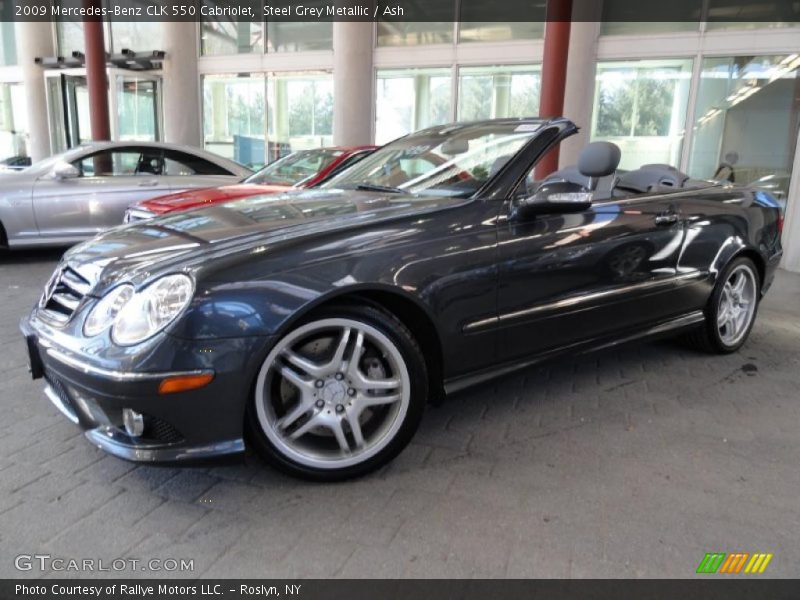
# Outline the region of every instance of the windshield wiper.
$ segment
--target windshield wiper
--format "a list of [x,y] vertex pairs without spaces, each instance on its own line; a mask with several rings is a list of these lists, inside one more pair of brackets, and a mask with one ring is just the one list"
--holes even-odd
[[405,194],[408,193],[407,191],[397,187],[386,186],[375,184],[365,183],[361,183],[356,185],[353,189],[360,191],[371,191],[384,192]]

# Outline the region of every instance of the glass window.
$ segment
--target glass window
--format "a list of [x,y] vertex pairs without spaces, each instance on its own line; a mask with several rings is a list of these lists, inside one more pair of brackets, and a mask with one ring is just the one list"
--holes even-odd
[[542,39],[544,32],[544,21],[522,21],[520,22],[460,22],[459,27],[459,43],[480,42],[493,42],[519,40],[529,40]]
[[204,141],[206,149],[254,168],[258,168],[293,151],[332,145],[333,111],[333,83],[331,74],[298,72],[271,74],[210,75],[203,78],[203,99]]
[[83,53],[85,52],[85,45],[83,29],[83,23],[79,21],[56,21],[57,42],[59,55],[67,57],[71,56],[73,51],[77,51]]
[[707,0],[708,4],[707,23],[706,28],[710,30],[796,27],[800,18],[800,5],[795,2],[758,2],[742,0]]
[[608,140],[620,146],[622,153],[621,169],[634,169],[644,164],[661,163],[678,165],[684,135],[685,119],[691,75],[692,60],[670,59],[598,64],[592,127],[592,140]]
[[705,28],[709,31],[744,29],[748,30],[759,29],[770,29],[790,27],[796,27],[798,22],[785,22],[745,21],[708,21]]
[[510,117],[528,117],[537,115],[539,111],[540,81],[540,67],[531,65],[516,66],[466,67],[459,69],[458,121]]
[[295,151],[332,145],[333,121],[333,80],[331,74],[313,73],[280,73],[270,76],[268,80],[269,108],[269,141],[267,158],[268,162]]
[[[332,50],[333,44],[333,21],[311,21],[299,22],[267,21],[267,39],[269,52],[316,51]],[[310,7],[325,8],[325,2],[315,1],[304,2],[306,8]]]
[[265,137],[266,91],[265,76],[261,74],[208,75],[203,78],[203,108],[204,142],[206,149],[245,165],[263,165],[265,158]]
[[156,175],[161,175],[163,171],[163,155],[160,149],[154,148],[132,148],[101,151],[75,161],[73,165],[79,169],[82,177],[115,176]]
[[650,34],[682,32],[699,30],[699,20],[692,21],[682,21],[678,22],[662,21],[645,22],[635,21],[602,21],[600,31],[601,35],[645,35]]
[[110,27],[111,31],[112,51],[119,54],[124,48],[136,52],[147,52],[155,50],[163,50],[163,26],[161,22],[157,22],[141,20],[142,21],[110,21]]
[[0,21],[0,66],[8,66],[17,64],[15,32],[15,23],[12,21]]
[[[410,46],[453,43],[453,19],[449,21],[433,22],[413,22],[379,21],[377,25],[377,46]],[[455,3],[453,3],[452,17],[454,18],[455,10]]]
[[433,125],[451,122],[450,110],[452,102],[451,69],[447,68],[423,69],[383,70],[377,72],[376,119],[376,144],[382,144],[414,131]]
[[497,8],[494,4],[481,0],[460,0],[459,42],[494,42],[499,41],[539,39],[543,37],[546,10],[544,2],[527,4],[525,14],[531,21],[500,22],[496,21],[497,13]]
[[28,138],[27,129],[27,107],[22,84],[18,83],[0,83],[0,169],[4,167],[18,167],[30,165],[27,147]]
[[800,98],[797,94],[800,84],[800,54],[784,56],[708,58],[703,61],[698,90],[692,146],[687,171],[694,177],[709,179],[725,179],[745,184],[753,184],[773,194],[785,207],[800,122]]
[[209,20],[203,19],[201,27],[201,51],[203,55],[228,55],[248,53],[264,53],[264,31],[262,23],[244,21],[240,22],[219,20]]
[[[85,44],[83,26],[83,21],[55,21],[58,51],[58,55],[66,57],[70,57],[74,51],[85,53]],[[104,42],[106,51],[110,52],[110,37],[109,22],[104,22]],[[65,6],[70,6],[66,3]]]
[[197,156],[183,152],[168,149],[164,151],[164,174],[173,176],[176,175],[182,176],[193,175],[232,175],[229,171],[207,160]]
[[[602,5],[601,34],[608,35],[641,35],[653,33],[659,33],[689,31],[698,31],[704,0],[672,0],[668,2],[642,2],[642,0],[603,0]],[[638,18],[648,18],[647,22],[632,20]]]

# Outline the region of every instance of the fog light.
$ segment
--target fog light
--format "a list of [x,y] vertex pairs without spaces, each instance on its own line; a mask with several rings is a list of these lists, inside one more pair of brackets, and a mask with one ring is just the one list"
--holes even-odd
[[143,415],[131,409],[125,408],[127,409],[123,409],[123,421],[126,432],[133,437],[137,437],[141,436],[144,430],[144,426]]

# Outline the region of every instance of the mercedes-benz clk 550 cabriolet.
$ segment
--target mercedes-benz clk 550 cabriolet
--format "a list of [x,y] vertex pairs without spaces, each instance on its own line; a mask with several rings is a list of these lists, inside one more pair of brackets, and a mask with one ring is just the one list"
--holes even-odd
[[412,438],[429,400],[557,355],[572,355],[650,336],[683,333],[708,352],[731,353],[743,345],[754,323],[759,300],[770,285],[780,257],[781,212],[768,193],[691,179],[674,168],[656,164],[619,174],[620,149],[603,141],[587,145],[577,164],[537,180],[534,167],[542,156],[578,129],[566,119],[507,119],[434,127],[392,142],[316,190],[246,199],[115,228],[67,252],[22,328],[28,342],[33,376],[46,378],[46,395],[102,449],[134,461],[177,462],[243,452],[246,442],[273,465],[298,476],[330,481],[364,474],[394,458]]

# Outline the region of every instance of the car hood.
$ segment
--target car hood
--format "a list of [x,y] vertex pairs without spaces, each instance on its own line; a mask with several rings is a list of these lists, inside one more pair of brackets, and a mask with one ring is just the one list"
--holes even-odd
[[200,207],[209,204],[226,202],[242,198],[266,194],[280,193],[290,190],[291,186],[246,184],[238,184],[219,187],[195,189],[162,196],[135,204],[135,208],[143,209],[158,215]]
[[[74,247],[65,254],[65,261],[93,284],[93,295],[99,295],[119,281],[131,281],[136,285],[167,272],[188,271],[210,273],[237,260],[253,260],[253,254],[268,254],[277,252],[285,245],[301,243],[322,245],[328,242],[327,236],[351,229],[363,234],[364,229],[387,220],[420,216],[469,202],[464,199],[448,197],[419,198],[405,195],[344,190],[308,190],[274,195],[264,195],[169,215],[118,227]],[[282,270],[295,266],[282,263]]]

